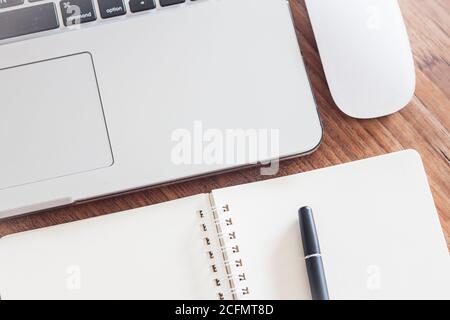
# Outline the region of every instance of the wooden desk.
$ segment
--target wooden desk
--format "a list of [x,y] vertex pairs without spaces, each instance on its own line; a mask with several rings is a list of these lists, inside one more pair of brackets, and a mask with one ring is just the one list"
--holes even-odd
[[[415,97],[407,108],[396,114],[382,119],[361,121],[354,120],[346,116],[336,108],[329,93],[316,45],[303,0],[291,0],[296,26],[323,122],[325,134],[323,142],[319,149],[312,155],[283,162],[279,175],[287,175],[404,149],[413,148],[419,151],[423,158],[442,225],[450,245],[450,64],[450,2],[446,0],[400,0],[413,48],[417,72],[417,87]],[[0,223],[0,236],[17,232],[115,212],[157,203],[208,191],[212,189],[250,182],[262,179],[257,168],[253,168],[235,172],[115,197],[108,199],[13,219]]]

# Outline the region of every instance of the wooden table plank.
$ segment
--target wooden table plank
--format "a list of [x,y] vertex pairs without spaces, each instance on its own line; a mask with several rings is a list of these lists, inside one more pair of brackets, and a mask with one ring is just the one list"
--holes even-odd
[[[350,118],[339,111],[333,102],[329,92],[315,41],[303,0],[291,0],[293,14],[298,35],[324,126],[325,134],[321,147],[313,154],[305,157],[282,162],[278,176],[283,176],[405,149],[414,148],[422,155],[443,228],[450,246],[450,62],[450,37],[450,0],[399,0],[406,21],[413,49],[417,72],[417,85],[415,97],[406,109],[391,116],[379,119],[359,121]],[[204,192],[223,187],[261,180],[257,167],[149,190],[145,190],[66,208],[57,209],[0,222],[0,237],[8,234],[110,213],[157,203]]]

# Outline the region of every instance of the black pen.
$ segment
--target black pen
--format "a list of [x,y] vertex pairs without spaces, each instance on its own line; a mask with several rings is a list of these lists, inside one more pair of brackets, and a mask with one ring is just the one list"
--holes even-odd
[[312,298],[314,300],[329,300],[329,296],[323,263],[320,249],[319,242],[312,209],[309,207],[303,207],[299,209],[299,218],[306,265],[310,286]]

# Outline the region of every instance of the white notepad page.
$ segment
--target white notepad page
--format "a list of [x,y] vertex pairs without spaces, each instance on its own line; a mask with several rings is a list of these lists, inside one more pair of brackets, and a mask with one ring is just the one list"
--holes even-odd
[[210,267],[211,262],[207,256],[197,210],[210,207],[207,194],[196,196],[148,207],[19,234],[0,239],[0,293],[3,299],[26,299],[30,298],[51,299],[122,299],[217,299],[217,289],[213,284]]
[[405,151],[301,174],[213,191],[213,196],[218,207],[224,204],[229,204],[247,278],[247,284],[251,293],[248,297],[254,299],[311,299],[303,255],[297,211],[301,206],[313,207],[331,299],[415,299],[450,298],[450,261],[449,254],[420,157],[415,151]]

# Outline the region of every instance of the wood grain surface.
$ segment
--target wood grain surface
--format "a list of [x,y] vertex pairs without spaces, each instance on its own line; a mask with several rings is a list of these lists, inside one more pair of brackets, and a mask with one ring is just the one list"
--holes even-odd
[[[279,176],[288,175],[405,149],[412,148],[417,150],[423,158],[442,226],[450,246],[450,64],[450,42],[449,38],[450,26],[450,0],[399,0],[405,18],[415,57],[417,77],[417,85],[415,97],[405,109],[398,113],[381,119],[360,121],[349,118],[339,111],[333,102],[328,89],[314,37],[303,0],[291,0],[292,7],[296,28],[316,97],[325,132],[323,143],[316,152],[308,156],[282,162]],[[52,210],[0,222],[0,236],[18,232],[110,213],[157,203],[209,191],[213,189],[261,180],[258,167],[238,171],[195,180],[154,189],[146,190],[64,208]]]

